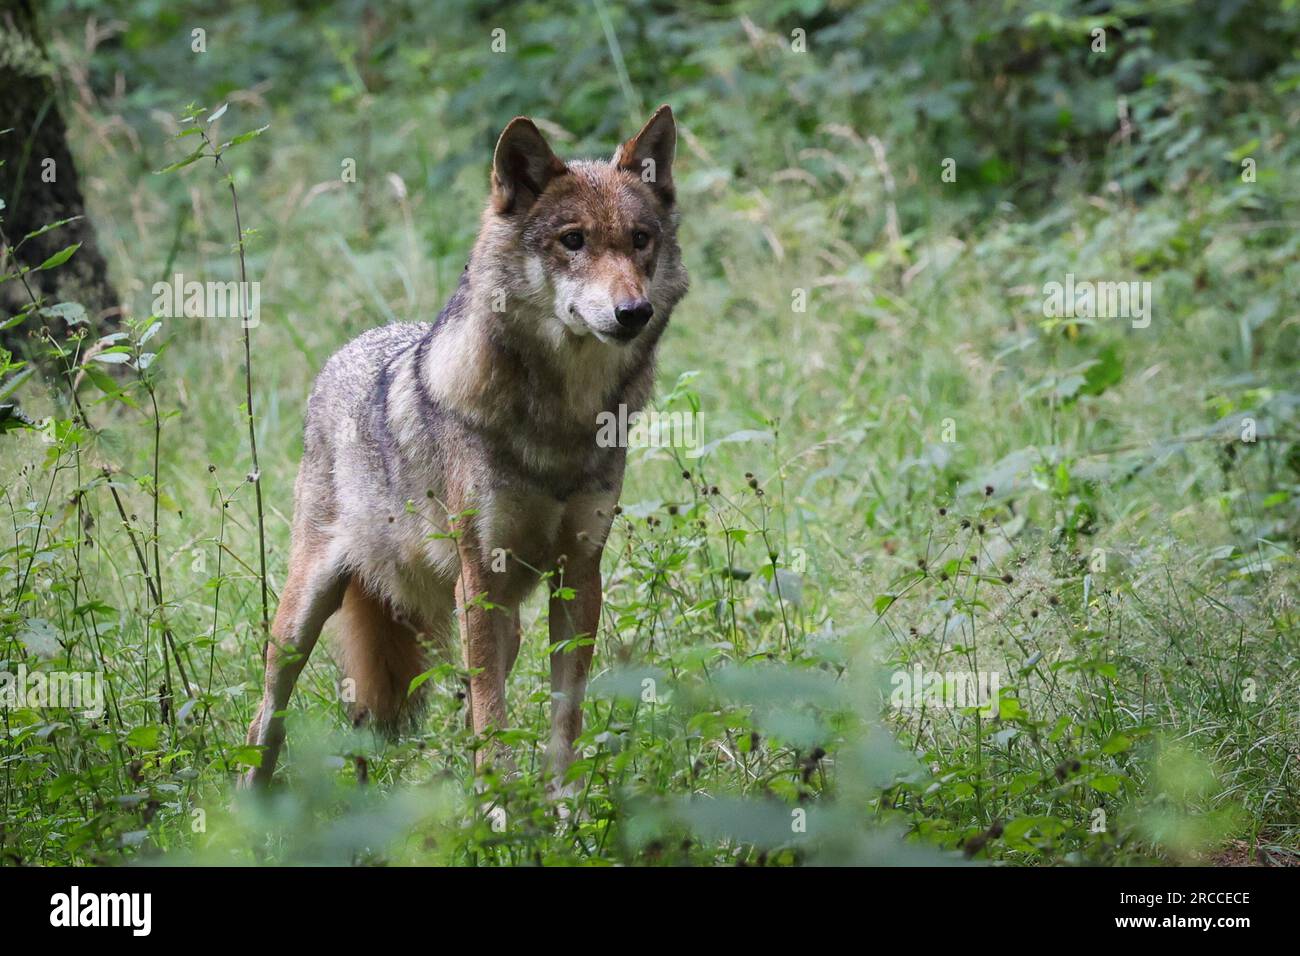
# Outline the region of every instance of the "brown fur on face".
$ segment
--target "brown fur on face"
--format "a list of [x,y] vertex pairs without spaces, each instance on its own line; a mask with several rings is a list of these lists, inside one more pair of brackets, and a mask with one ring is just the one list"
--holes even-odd
[[677,263],[675,190],[672,173],[677,130],[669,107],[661,107],[637,135],[623,143],[609,162],[559,161],[532,122],[519,117],[504,130],[493,158],[493,202],[489,205],[478,249],[495,255],[512,254],[525,268],[515,270],[528,281],[513,288],[512,293],[548,303],[571,340],[593,337],[601,342],[625,344],[639,337],[653,343],[662,325],[646,321],[655,312],[666,312],[684,292],[684,276],[675,271],[664,283],[654,281],[664,259]]
[[[543,259],[550,274],[573,277],[576,281],[602,283],[616,302],[646,297],[646,287],[654,275],[666,211],[649,188],[627,171],[611,165],[573,162],[565,175],[554,180],[528,213],[522,229],[521,241],[525,249]],[[561,236],[579,230],[584,242],[582,249],[571,250],[562,245]],[[649,237],[644,248],[636,248],[635,235],[640,232]]]

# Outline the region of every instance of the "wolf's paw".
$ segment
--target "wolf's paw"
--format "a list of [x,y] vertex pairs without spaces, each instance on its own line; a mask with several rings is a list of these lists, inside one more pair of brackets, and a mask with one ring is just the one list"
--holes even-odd
[[577,780],[565,782],[562,776],[557,776],[550,779],[544,788],[547,799],[553,802],[568,800],[573,800],[580,796],[583,788],[581,782]]
[[577,780],[565,782],[562,777],[555,777],[548,782],[545,789],[546,798],[551,805],[561,827],[574,824],[587,817],[585,810],[578,806],[584,792],[583,781]]

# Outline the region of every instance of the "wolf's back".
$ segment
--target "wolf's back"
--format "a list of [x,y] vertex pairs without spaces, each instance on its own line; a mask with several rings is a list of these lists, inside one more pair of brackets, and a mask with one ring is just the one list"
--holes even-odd
[[331,356],[317,377],[309,399],[306,418],[305,450],[310,453],[318,443],[331,447],[343,441],[350,443],[368,438],[369,425],[382,409],[384,398],[385,373],[395,358],[418,343],[430,330],[429,323],[393,323],[368,330],[345,345]]

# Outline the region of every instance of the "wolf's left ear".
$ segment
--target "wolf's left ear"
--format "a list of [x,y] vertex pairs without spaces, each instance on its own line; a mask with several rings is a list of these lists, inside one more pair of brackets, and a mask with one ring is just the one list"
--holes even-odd
[[668,206],[675,202],[675,190],[672,175],[672,165],[675,153],[676,139],[676,128],[671,109],[668,105],[662,105],[653,115],[641,130],[618,148],[612,160],[614,165],[635,174],[651,187]]
[[492,181],[492,200],[497,212],[503,214],[528,210],[553,178],[568,173],[567,167],[552,151],[536,125],[526,117],[517,117],[509,123],[500,136],[494,153]]

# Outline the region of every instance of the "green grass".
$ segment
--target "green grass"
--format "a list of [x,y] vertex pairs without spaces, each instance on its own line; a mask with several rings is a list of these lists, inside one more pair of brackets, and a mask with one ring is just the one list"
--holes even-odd
[[[706,141],[680,150],[684,256],[694,282],[661,347],[660,407],[700,409],[707,441],[736,436],[703,456],[635,451],[605,565],[606,594],[575,798],[563,816],[543,798],[538,766],[549,700],[544,601],[527,604],[523,647],[508,688],[519,779],[475,782],[458,668],[434,669],[430,711],[416,733],[390,744],[349,728],[330,660],[318,650],[294,694],[276,796],[264,806],[234,799],[233,773],[253,757],[241,743],[261,688],[257,530],[243,417],[243,343],[236,323],[170,318],[147,344],[159,414],[134,370],[80,389],[93,428],[70,435],[65,391],[23,391],[26,412],[57,424],[4,434],[0,649],[6,667],[106,671],[112,703],[101,720],[41,708],[4,711],[0,758],[5,860],[45,864],[130,861],[514,864],[893,862],[984,859],[1016,864],[1207,862],[1240,842],[1276,863],[1298,859],[1300,631],[1295,605],[1297,510],[1296,239],[1251,223],[1254,195],[1233,173],[1140,203],[1122,192],[1074,189],[1033,217],[1006,205],[972,222],[952,210],[947,185],[885,152],[907,205],[900,242],[875,233],[891,200],[865,142],[827,132],[822,145],[844,164],[759,152],[751,184],[735,184]],[[312,377],[333,350],[372,324],[432,317],[456,283],[486,191],[487,147],[457,132],[455,107],[438,98],[395,92],[372,104],[374,128],[409,122],[448,132],[413,149],[379,140],[358,185],[334,181],[357,135],[278,114],[266,136],[229,154],[249,239],[249,277],[263,282],[262,324],[253,330],[255,403],[272,593],[282,583],[303,406]],[[149,285],[175,270],[197,278],[231,278],[234,231],[228,193],[208,162],[178,172],[186,191],[126,169],[168,163],[182,147],[126,161],[84,137],[92,204],[119,282],[147,309]],[[1042,285],[1070,274],[1154,282],[1153,322],[1045,320]],[[996,672],[1001,692],[989,709],[890,706],[895,676],[919,664],[929,671]],[[107,466],[146,562],[161,567],[161,608],[150,595],[101,466]],[[461,171],[432,188],[421,172],[453,156]],[[232,106],[225,137],[265,121]],[[1259,441],[1241,441],[1243,417],[1255,421]]]

